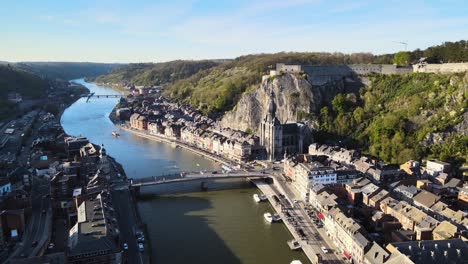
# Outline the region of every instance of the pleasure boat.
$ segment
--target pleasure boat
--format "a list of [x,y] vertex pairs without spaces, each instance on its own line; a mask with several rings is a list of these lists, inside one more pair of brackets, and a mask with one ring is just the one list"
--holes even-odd
[[255,201],[256,202],[258,203],[266,200],[268,198],[264,195],[262,194],[258,195],[260,194],[255,194],[254,193],[253,198]]
[[268,212],[264,214],[264,217],[269,223],[276,222],[281,220],[280,216],[276,214],[272,215],[272,214]]
[[265,212],[264,217],[266,220],[267,221],[271,223],[273,222],[273,218],[271,214],[272,213],[266,213]]

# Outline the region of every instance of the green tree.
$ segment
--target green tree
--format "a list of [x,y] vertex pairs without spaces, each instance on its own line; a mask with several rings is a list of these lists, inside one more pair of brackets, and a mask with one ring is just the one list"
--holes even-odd
[[398,65],[399,66],[405,66],[410,64],[411,56],[412,55],[408,52],[404,51],[401,51],[395,54],[393,59],[393,63]]

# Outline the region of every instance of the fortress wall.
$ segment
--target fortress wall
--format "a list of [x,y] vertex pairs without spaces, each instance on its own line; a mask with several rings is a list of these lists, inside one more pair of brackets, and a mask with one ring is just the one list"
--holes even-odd
[[302,66],[300,65],[289,65],[282,63],[277,63],[276,66],[276,71],[291,72],[301,72],[302,70]]
[[443,64],[428,64],[418,65],[420,64],[413,65],[413,71],[415,72],[446,73],[450,73],[468,71],[468,63],[445,63]]
[[310,76],[313,79],[319,80],[324,79],[336,79],[336,77],[343,77],[355,75],[367,75],[372,73],[391,74],[403,74],[414,71],[412,67],[397,67],[396,65],[388,64],[361,64],[339,65],[287,65],[279,63],[277,66],[276,72],[286,71],[285,68],[289,72],[293,72],[302,70]]

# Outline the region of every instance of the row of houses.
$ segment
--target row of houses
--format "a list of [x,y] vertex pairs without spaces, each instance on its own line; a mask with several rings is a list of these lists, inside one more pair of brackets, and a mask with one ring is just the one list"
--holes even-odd
[[[135,113],[131,115],[129,121],[131,128],[146,131],[150,134],[154,135],[163,136],[170,139],[179,140],[185,143],[207,151],[239,162],[248,160],[258,155],[262,148],[259,146],[259,138],[241,131],[234,130],[227,128],[223,128],[208,118],[204,118],[189,110],[183,110],[175,104],[164,102],[152,106],[153,114],[149,115],[147,110],[142,113]],[[154,111],[158,111],[158,115],[154,115]]]
[[[395,250],[395,245],[400,245],[406,243],[411,243],[415,240],[422,241],[438,241],[431,244],[438,243],[443,244],[451,240],[460,241],[467,240],[466,227],[466,215],[459,219],[463,222],[454,224],[446,220],[439,221],[429,214],[405,201],[399,201],[391,197],[389,192],[363,177],[355,179],[352,183],[345,184],[347,192],[360,189],[360,204],[365,205],[363,210],[371,212],[370,222],[373,227],[380,227],[380,229],[373,229],[373,232],[377,231],[384,233],[393,231],[392,235],[396,238],[389,242],[386,249],[374,241],[374,234],[369,234],[369,226],[365,227],[352,217],[354,209],[344,204],[335,186],[325,186],[321,184],[314,185],[310,189],[309,202],[318,212],[317,216],[322,222],[327,234],[342,254],[353,263],[395,263],[390,260],[397,255],[404,255],[407,263],[420,263],[406,253]],[[460,249],[463,253],[458,254],[453,263],[463,263],[467,248],[461,243]],[[408,231],[415,234],[400,240],[397,235],[404,233]],[[396,252],[393,257],[391,252]],[[358,199],[356,194],[354,199]]]

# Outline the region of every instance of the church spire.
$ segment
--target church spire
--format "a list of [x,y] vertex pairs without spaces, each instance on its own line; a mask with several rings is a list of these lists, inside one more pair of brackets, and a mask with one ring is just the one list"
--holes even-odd
[[272,119],[274,119],[276,114],[276,105],[274,101],[274,93],[272,89],[269,96],[268,114],[268,116]]

